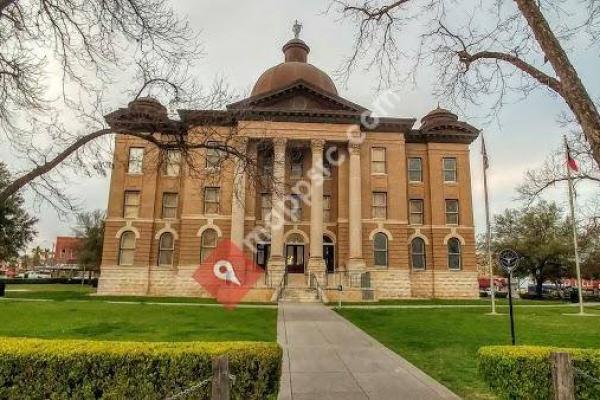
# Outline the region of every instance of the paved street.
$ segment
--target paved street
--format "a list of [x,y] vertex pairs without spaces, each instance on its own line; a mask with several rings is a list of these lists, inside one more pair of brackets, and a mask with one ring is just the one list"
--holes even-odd
[[307,400],[311,399],[330,400],[342,399],[347,400],[389,400],[393,399],[412,400],[459,399],[456,395],[405,360],[380,344],[331,310],[320,304],[303,304],[283,303],[279,305],[278,326],[278,341],[284,350],[281,386],[279,400]]

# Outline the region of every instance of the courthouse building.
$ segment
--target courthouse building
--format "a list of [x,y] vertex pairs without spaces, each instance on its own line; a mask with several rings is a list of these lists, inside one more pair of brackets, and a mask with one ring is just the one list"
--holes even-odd
[[[341,97],[331,77],[308,62],[309,46],[297,37],[283,45],[284,61],[264,72],[255,83],[250,97],[219,110],[178,110],[179,118],[169,118],[166,109],[152,98],[141,98],[105,117],[114,131],[143,129],[144,118],[152,120],[157,139],[179,128],[190,142],[225,140],[256,161],[256,173],[240,169],[241,161],[235,159],[218,164],[224,153],[213,149],[196,149],[197,161],[193,167],[178,150],[168,151],[165,157],[158,157],[150,142],[128,135],[117,135],[111,180],[99,294],[167,296],[209,296],[191,276],[200,264],[220,243],[231,240],[259,265],[263,274],[248,294],[246,300],[269,300],[285,294],[285,285],[317,291],[321,299],[335,300],[340,294],[349,299],[476,297],[478,290],[473,221],[469,145],[478,137],[478,130],[443,108],[437,108],[421,118],[372,118],[368,109]],[[256,230],[262,232],[248,240]]]

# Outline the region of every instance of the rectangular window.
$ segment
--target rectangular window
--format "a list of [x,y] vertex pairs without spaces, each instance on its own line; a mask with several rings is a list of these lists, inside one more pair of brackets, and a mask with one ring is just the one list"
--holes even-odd
[[418,157],[408,158],[408,176],[409,182],[423,182],[422,163],[422,159]]
[[143,164],[144,148],[139,148],[133,147],[129,149],[128,173],[129,174],[142,174],[143,168]]
[[163,193],[162,208],[162,219],[174,219],[177,217],[178,193]]
[[137,218],[139,214],[140,196],[140,191],[126,191],[124,198],[124,218]]
[[323,198],[323,221],[326,222],[331,222],[331,196],[329,195],[324,195]]
[[164,174],[167,176],[175,177],[180,175],[180,170],[181,154],[179,150],[167,150],[166,154]]
[[374,174],[386,174],[386,149],[382,147],[373,147],[371,150],[371,172]]
[[387,192],[373,192],[372,205],[372,215],[374,219],[387,219]]
[[459,204],[458,200],[454,199],[448,199],[445,202],[446,225],[459,225]]
[[291,194],[289,198],[290,204],[290,220],[293,222],[298,222],[302,220],[302,199],[300,194]]
[[422,225],[424,222],[424,201],[421,199],[412,199],[409,201],[410,225]]
[[[219,168],[220,164],[221,152],[219,149],[209,147],[206,150],[206,154],[205,169],[215,169]],[[208,142],[206,146],[214,146],[220,144],[217,142]]]
[[261,216],[262,220],[267,222],[270,221],[270,218],[272,210],[272,194],[270,193],[265,193],[261,194]]
[[444,182],[457,182],[457,162],[456,158],[444,158],[443,161],[443,172]]
[[303,156],[301,152],[300,154],[300,150],[296,150],[298,151],[291,154],[290,168],[291,167],[290,173],[290,177],[296,179],[302,178],[303,172]]
[[338,158],[337,149],[334,147],[330,147],[325,150],[323,160],[323,173],[324,179],[330,179],[332,176],[334,164],[335,166],[338,162]]
[[219,197],[220,187],[204,187],[204,214],[219,214]]

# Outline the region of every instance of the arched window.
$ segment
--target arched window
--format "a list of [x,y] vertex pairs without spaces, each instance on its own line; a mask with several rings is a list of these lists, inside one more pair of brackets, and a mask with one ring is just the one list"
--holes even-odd
[[173,264],[174,244],[174,238],[172,233],[166,232],[160,236],[159,243],[159,247],[158,264],[161,266],[170,266]]
[[202,233],[201,240],[201,251],[200,258],[202,263],[208,256],[217,246],[217,240],[218,236],[216,231],[213,229],[207,229]]
[[388,237],[383,233],[379,232],[374,235],[374,241],[373,245],[374,251],[374,266],[388,266]]
[[286,243],[293,244],[300,244],[304,243],[304,240],[302,236],[298,233],[293,233],[289,235],[286,241]]
[[448,249],[448,265],[449,269],[454,270],[461,270],[461,245],[459,239],[455,238],[450,238],[447,243]]
[[130,231],[126,231],[121,234],[119,249],[118,262],[119,265],[133,265],[134,261],[136,236],[134,232]]
[[425,242],[422,238],[418,237],[412,240],[411,245],[411,254],[412,268],[415,270],[426,270],[426,259],[425,246]]

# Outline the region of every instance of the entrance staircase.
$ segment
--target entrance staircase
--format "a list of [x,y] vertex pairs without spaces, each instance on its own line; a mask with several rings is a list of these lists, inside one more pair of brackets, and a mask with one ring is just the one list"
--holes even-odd
[[307,303],[318,303],[322,301],[319,298],[317,290],[309,287],[307,283],[307,277],[303,274],[290,273],[287,277],[287,284],[283,289],[279,300],[280,302]]

